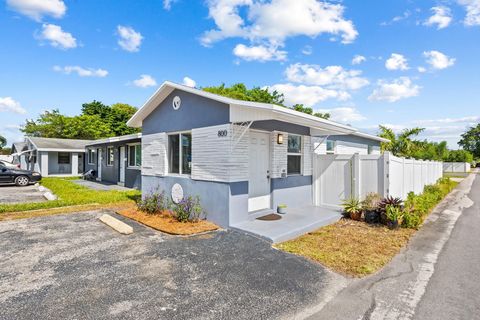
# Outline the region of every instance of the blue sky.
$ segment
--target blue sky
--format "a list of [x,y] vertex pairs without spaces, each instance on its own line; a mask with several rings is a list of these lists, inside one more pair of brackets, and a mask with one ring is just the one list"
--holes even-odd
[[266,86],[284,92],[287,103],[302,103],[332,114],[333,119],[374,133],[379,124],[386,124],[397,130],[414,126],[426,127],[424,137],[436,141],[447,140],[452,149],[467,126],[480,122],[480,0],[422,1],[382,1],[250,0],[210,0],[206,1],[168,0],[135,1],[131,0],[74,1],[64,0],[7,0],[0,2],[0,38],[3,44],[0,48],[0,133],[11,142],[23,139],[18,127],[30,118],[36,118],[42,111],[56,108],[68,115],[78,114],[82,103],[96,99],[108,104],[122,102],[140,107],[162,82],[167,80],[199,87],[242,82],[249,86]]

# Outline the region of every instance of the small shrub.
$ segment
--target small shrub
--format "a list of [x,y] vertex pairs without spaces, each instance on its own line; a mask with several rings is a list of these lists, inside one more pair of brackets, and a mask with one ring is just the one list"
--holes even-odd
[[422,217],[421,217],[414,211],[404,211],[403,216],[402,223],[402,227],[407,228],[414,229],[418,229],[418,228],[421,224],[423,221]]
[[173,205],[173,213],[176,219],[181,222],[193,221],[193,222],[197,221],[201,218],[206,214],[200,204],[199,197],[192,197],[190,196],[185,198],[177,204]]
[[169,205],[168,200],[166,196],[164,191],[160,192],[162,193],[155,192],[151,194],[144,196],[137,204],[138,209],[149,214],[158,214],[168,209]]
[[403,212],[401,208],[397,206],[393,205],[388,205],[387,204],[385,213],[387,218],[387,226],[392,229],[398,228],[398,227],[403,215]]
[[343,214],[345,218],[350,218],[354,220],[360,220],[361,216],[362,208],[360,200],[356,198],[351,198],[344,200],[342,204],[344,211],[343,209]]
[[361,205],[362,205],[362,209],[364,212],[364,216],[365,222],[369,223],[371,224],[380,222],[379,203],[380,205],[381,199],[382,201],[381,196],[377,193],[372,192],[367,194],[365,198],[362,202]]
[[386,198],[382,199],[382,200],[379,204],[378,208],[380,215],[380,219],[383,224],[387,224],[388,220],[388,218],[386,212],[387,206],[391,206],[403,209],[403,202],[400,198],[396,198],[391,196],[387,196]]

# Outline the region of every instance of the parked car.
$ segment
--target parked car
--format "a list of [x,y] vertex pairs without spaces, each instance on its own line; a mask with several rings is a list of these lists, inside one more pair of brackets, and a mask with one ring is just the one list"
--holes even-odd
[[1,163],[0,164],[0,184],[10,184],[14,183],[18,186],[26,186],[32,183],[40,181],[42,177],[40,173],[33,171],[27,170],[23,170],[15,167],[15,168],[8,167]]
[[6,167],[9,168],[20,169],[20,164],[14,164],[10,162],[4,160],[0,160],[0,164],[2,164]]

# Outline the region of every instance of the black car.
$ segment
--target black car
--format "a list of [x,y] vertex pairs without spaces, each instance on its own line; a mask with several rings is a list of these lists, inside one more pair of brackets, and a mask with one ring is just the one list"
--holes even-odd
[[18,186],[27,186],[28,184],[40,181],[42,177],[40,173],[28,170],[24,170],[16,168],[6,167],[4,164],[0,163],[0,184],[10,184],[14,183]]

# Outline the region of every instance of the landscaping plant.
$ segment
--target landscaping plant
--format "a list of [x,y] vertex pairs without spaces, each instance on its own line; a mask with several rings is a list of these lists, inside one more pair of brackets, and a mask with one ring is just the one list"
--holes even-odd
[[381,200],[379,204],[379,206],[380,222],[383,224],[387,224],[388,220],[386,213],[386,209],[388,205],[392,206],[397,207],[401,209],[403,208],[403,202],[400,198],[396,197],[388,196],[387,197]]
[[377,193],[371,192],[366,195],[365,199],[361,202],[363,213],[364,211],[364,216],[365,222],[372,224],[375,223],[379,223],[380,221],[379,205],[381,201],[381,196]]
[[344,211],[344,217],[349,218],[353,220],[361,220],[362,210],[362,206],[360,200],[354,197],[344,200],[343,204],[342,204]]
[[162,193],[156,192],[152,193],[144,196],[137,204],[138,209],[149,214],[159,214],[167,210],[169,206],[169,202],[166,196],[164,191],[160,192]]
[[172,209],[174,217],[181,222],[185,222],[189,221],[194,222],[199,220],[204,217],[206,213],[204,211],[200,204],[199,196],[193,197],[189,196],[180,201],[178,204],[174,204]]
[[402,210],[400,207],[393,205],[387,205],[386,208],[387,226],[391,229],[397,229],[399,226],[400,220],[402,219],[403,213],[402,215]]

